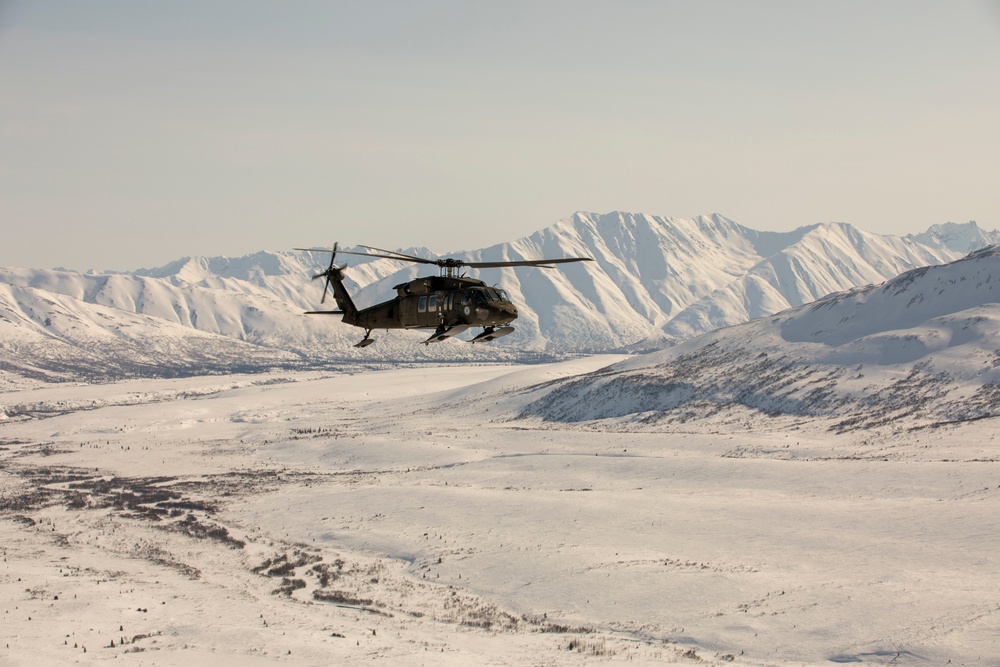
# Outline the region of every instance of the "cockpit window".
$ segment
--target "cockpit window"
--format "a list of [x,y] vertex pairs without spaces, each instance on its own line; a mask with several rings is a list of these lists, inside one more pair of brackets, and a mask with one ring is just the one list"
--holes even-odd
[[473,300],[477,303],[498,302],[509,302],[510,300],[505,290],[497,288],[485,287],[463,291],[461,299],[463,304],[467,304]]

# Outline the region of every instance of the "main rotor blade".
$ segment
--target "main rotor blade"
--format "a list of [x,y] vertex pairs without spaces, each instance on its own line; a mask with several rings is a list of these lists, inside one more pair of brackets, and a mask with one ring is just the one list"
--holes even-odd
[[569,258],[553,259],[486,262],[468,262],[463,260],[451,258],[443,258],[436,260],[429,260],[404,254],[363,245],[363,247],[385,253],[389,253],[411,261],[436,264],[440,266],[448,266],[457,267],[464,266],[472,268],[495,268],[511,266],[534,266],[544,268],[556,268],[547,265],[581,261],[595,261],[591,258]]
[[[385,250],[363,245],[357,247],[368,248],[383,254],[378,254],[363,252],[338,250],[335,243],[334,250],[335,253],[356,255],[380,258],[395,259],[402,261],[409,261],[432,264],[436,264],[436,261],[408,255],[392,251]],[[331,248],[292,248],[296,250],[310,252],[331,252]]]
[[427,259],[401,253],[397,251],[387,250],[377,248],[361,244],[363,245],[359,246],[370,250],[374,250],[378,252],[396,256],[401,259],[424,263],[437,263],[437,260],[427,260]]
[[550,265],[565,263],[585,261],[595,261],[591,258],[562,258],[558,259],[549,259],[531,260],[509,261],[485,262],[462,262],[462,265],[472,268],[496,268],[505,267],[528,266],[543,268],[557,268]]
[[[335,253],[405,261],[423,264],[430,264],[445,267],[496,268],[526,266],[542,268],[557,268],[551,265],[594,260],[588,257],[581,257],[550,259],[504,261],[470,262],[453,258],[444,258],[433,260],[365,245],[358,246],[376,251],[376,253],[336,250],[335,244]],[[322,248],[295,248],[295,250],[311,252],[330,252],[330,249]],[[325,274],[320,274],[316,279]]]
[[403,255],[378,254],[352,251],[342,251],[341,249],[340,254],[347,254],[380,258],[391,259],[401,261],[407,261],[426,264],[437,264],[437,261]]

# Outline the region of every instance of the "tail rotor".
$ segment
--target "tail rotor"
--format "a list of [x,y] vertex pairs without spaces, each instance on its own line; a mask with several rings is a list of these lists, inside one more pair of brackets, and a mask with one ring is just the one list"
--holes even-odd
[[[340,244],[334,243],[332,250],[325,248],[294,248],[298,250],[314,253],[331,253],[330,261],[326,270],[313,276],[312,281],[325,278],[321,303],[324,303],[328,293],[332,293],[338,306],[337,310],[308,311],[306,314],[343,315],[345,323],[357,326],[357,317],[358,311],[344,283],[344,270],[348,266],[337,266],[336,259]],[[347,254],[355,254],[347,251],[343,251]]]
[[[335,242],[332,249],[330,262],[327,270],[312,277],[313,282],[321,278],[326,278],[321,303],[325,303],[325,298],[330,289],[331,283],[331,279],[344,267],[340,267],[335,264],[336,255],[339,247],[339,243]],[[311,248],[297,248],[295,249],[309,252],[327,252],[327,249]]]
[[326,278],[323,294],[321,299],[321,303],[325,303],[325,298],[329,290],[331,283],[331,278],[340,268],[335,265],[336,254],[339,246],[339,242],[335,242],[332,249],[330,263],[328,269],[324,272],[313,276],[312,280],[316,280],[320,278]]

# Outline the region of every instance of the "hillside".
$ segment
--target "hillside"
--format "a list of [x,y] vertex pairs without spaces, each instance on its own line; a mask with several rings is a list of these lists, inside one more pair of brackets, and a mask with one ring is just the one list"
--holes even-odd
[[912,270],[879,285],[853,289],[780,314],[707,334],[658,353],[636,357],[588,375],[537,389],[520,399],[522,415],[550,421],[586,422],[609,419],[639,428],[732,412],[736,416],[745,412],[802,417],[828,417],[834,430],[850,430],[898,424],[913,427],[1000,416],[1000,261],[1000,248],[993,246],[948,264]]
[[80,380],[96,381],[131,377],[188,375],[193,367],[205,374],[259,371],[296,362],[296,355],[276,349],[267,349],[158,318],[34,288],[0,283],[0,370],[18,377],[51,381]]

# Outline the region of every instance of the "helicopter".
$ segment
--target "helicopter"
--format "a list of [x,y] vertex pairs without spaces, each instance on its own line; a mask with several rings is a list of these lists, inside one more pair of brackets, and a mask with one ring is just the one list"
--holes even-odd
[[[554,269],[556,264],[594,260],[588,257],[488,262],[469,262],[455,258],[427,259],[365,245],[357,246],[373,252],[342,251],[336,242],[331,248],[294,248],[299,251],[332,253],[327,270],[312,277],[313,281],[325,278],[322,304],[331,291],[338,306],[337,310],[306,311],[306,315],[343,315],[342,322],[365,329],[365,337],[354,347],[363,348],[375,342],[370,333],[376,329],[434,329],[424,344],[444,341],[471,328],[483,328],[469,343],[490,342],[515,331],[510,324],[519,315],[505,290],[487,285],[483,281],[457,274],[462,267],[489,268],[527,266]],[[398,294],[393,299],[362,309],[357,308],[344,284],[344,271],[348,265],[339,266],[335,263],[338,252],[342,254],[390,259],[416,263],[438,265],[440,275],[422,277],[394,286]]]

